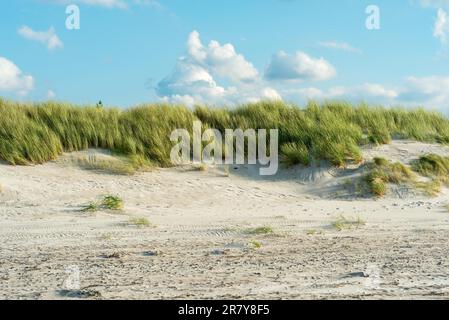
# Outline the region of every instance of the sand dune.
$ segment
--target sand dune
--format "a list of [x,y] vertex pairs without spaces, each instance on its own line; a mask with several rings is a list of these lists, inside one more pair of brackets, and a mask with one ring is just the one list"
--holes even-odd
[[[67,155],[57,161],[38,166],[16,167],[0,164],[0,298],[41,299],[85,299],[234,298],[242,299],[353,298],[449,298],[449,213],[445,206],[448,202],[448,190],[444,189],[438,197],[430,198],[414,192],[392,193],[381,200],[355,197],[343,188],[344,182],[359,175],[358,169],[335,169],[322,165],[309,168],[282,169],[276,177],[258,177],[256,168],[244,166],[232,167],[228,178],[221,168],[211,168],[205,172],[186,168],[160,169],[131,176],[121,176],[83,170],[65,160],[75,155]],[[364,150],[365,159],[380,156],[407,163],[425,152],[449,155],[447,147],[414,142],[396,141],[389,145]],[[81,212],[82,206],[107,194],[120,195],[126,204],[123,212],[101,210],[95,213]],[[333,225],[341,216],[367,222],[339,231]],[[128,224],[130,217],[146,217],[153,226],[143,228]],[[79,287],[70,286],[67,281],[77,275],[72,270],[79,270]],[[258,227],[267,227],[258,233]]]

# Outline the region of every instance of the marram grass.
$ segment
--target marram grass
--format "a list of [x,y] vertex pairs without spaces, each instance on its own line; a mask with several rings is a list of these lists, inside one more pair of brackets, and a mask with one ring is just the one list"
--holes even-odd
[[449,143],[449,119],[438,113],[417,109],[410,110],[401,108],[389,109],[364,105],[355,106],[342,102],[310,103],[304,108],[282,102],[273,102],[267,101],[239,106],[233,109],[221,108],[197,107],[193,110],[182,106],[162,104],[144,105],[129,109],[107,108],[100,108],[93,106],[78,106],[64,103],[50,102],[35,104],[23,104],[0,99],[0,159],[14,165],[22,165],[42,163],[54,159],[63,152],[77,151],[92,147],[104,148],[144,162],[148,161],[158,166],[170,166],[170,151],[173,145],[169,138],[173,129],[184,128],[191,131],[193,120],[201,120],[205,128],[228,129],[279,129],[281,157],[288,164],[301,164],[306,165],[313,160],[325,160],[336,166],[342,166],[349,161],[358,162],[362,160],[360,146],[367,143],[381,144],[388,143],[394,138],[404,138],[430,142]]

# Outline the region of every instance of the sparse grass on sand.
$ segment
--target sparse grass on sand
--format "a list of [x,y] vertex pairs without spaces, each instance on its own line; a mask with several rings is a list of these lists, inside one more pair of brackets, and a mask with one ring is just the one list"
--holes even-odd
[[201,163],[202,164],[198,164],[194,166],[194,169],[201,172],[205,172],[209,169],[208,168],[207,164]]
[[258,249],[262,248],[263,244],[262,246],[262,243],[256,240],[253,240],[249,242],[249,247],[253,249]]
[[308,231],[307,229],[306,235],[310,236],[315,235],[322,235],[323,233],[323,231],[322,230],[310,229]]
[[86,170],[92,170],[107,173],[121,175],[131,175],[135,174],[139,170],[148,170],[151,166],[150,162],[144,159],[139,159],[135,156],[126,157],[124,156],[115,157],[111,159],[100,159],[95,155],[90,155],[85,157],[79,157],[74,160],[75,164]]
[[89,203],[80,210],[83,212],[89,212],[93,213],[99,210],[99,206],[98,204],[94,202],[91,202]]
[[243,233],[251,235],[260,235],[273,234],[274,232],[272,227],[268,226],[262,226],[264,227],[248,228],[243,230]]
[[[348,162],[358,162],[362,160],[360,146],[369,143],[380,144],[390,142],[393,137],[430,142],[449,143],[449,119],[439,113],[416,109],[412,110],[399,108],[389,109],[378,107],[370,107],[364,104],[356,106],[344,102],[332,101],[319,104],[311,102],[304,108],[283,102],[266,101],[238,106],[233,109],[198,106],[193,110],[183,106],[162,104],[144,105],[128,109],[88,106],[78,106],[64,103],[50,102],[30,104],[7,101],[0,98],[0,159],[14,165],[23,165],[41,163],[54,159],[63,152],[79,151],[89,148],[102,148],[127,157],[138,159],[135,168],[147,160],[158,166],[171,166],[170,155],[173,144],[169,138],[172,131],[179,128],[187,129],[191,133],[193,120],[201,120],[205,128],[216,128],[222,132],[226,129],[279,129],[279,146],[286,165],[301,164],[307,165],[311,160],[324,160],[336,166],[343,166]],[[103,168],[111,164],[98,163],[93,166]],[[128,168],[119,167],[118,172],[129,172]]]
[[143,228],[148,227],[152,226],[151,225],[150,221],[147,218],[143,217],[131,217],[128,222],[129,225],[131,225]]
[[353,218],[346,218],[346,217],[342,215],[338,216],[335,220],[331,222],[331,227],[337,230],[337,231],[341,231],[349,229],[358,228],[365,225],[367,221],[365,221],[359,217]]
[[422,191],[427,195],[432,197],[436,196],[441,192],[442,186],[442,182],[438,179],[434,179],[426,182],[423,182],[419,181],[415,182],[416,189],[417,188]]

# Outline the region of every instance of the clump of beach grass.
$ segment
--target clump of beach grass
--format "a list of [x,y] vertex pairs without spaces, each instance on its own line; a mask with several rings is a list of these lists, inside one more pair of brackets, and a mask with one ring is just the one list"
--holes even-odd
[[375,157],[372,164],[370,164],[368,168],[369,172],[365,175],[365,179],[367,183],[372,194],[379,197],[385,196],[388,190],[387,186],[389,183],[394,184],[412,184],[415,180],[415,176],[411,170],[403,164],[399,162],[393,163],[383,158]]
[[103,198],[102,203],[101,203],[103,208],[111,210],[122,210],[124,206],[124,201],[119,196],[113,195],[108,195]]
[[124,207],[124,201],[119,196],[113,195],[106,195],[100,200],[102,201],[94,201],[90,202],[81,209],[82,212],[88,212],[93,213],[98,211],[102,209],[107,210],[119,211],[123,209]]
[[421,157],[412,163],[412,169],[421,175],[430,179],[430,181],[424,182],[417,182],[416,186],[422,190],[427,194],[431,196],[435,196],[439,194],[443,185],[449,185],[449,157],[445,157],[435,154],[428,154]]
[[336,231],[341,231],[349,229],[358,228],[365,225],[367,221],[365,221],[359,217],[353,218],[347,218],[343,215],[339,215],[335,220],[331,222],[331,226],[332,228],[338,230]]
[[424,176],[433,178],[437,178],[443,181],[447,181],[449,178],[449,157],[444,157],[439,155],[433,154],[429,154],[420,157],[419,159],[414,162],[412,166],[413,170]]
[[[365,176],[366,181],[372,194],[378,197],[384,196],[388,190],[388,184],[394,184],[398,185],[403,184],[409,185],[420,190],[427,195],[432,196],[438,195],[441,191],[443,184],[448,184],[449,180],[449,157],[444,157],[432,154],[422,156],[411,164],[410,168],[401,163],[397,162],[393,163],[383,158],[378,157],[374,158],[373,162],[369,167],[369,172]],[[417,176],[414,172],[430,179],[429,181],[422,181],[418,180]]]

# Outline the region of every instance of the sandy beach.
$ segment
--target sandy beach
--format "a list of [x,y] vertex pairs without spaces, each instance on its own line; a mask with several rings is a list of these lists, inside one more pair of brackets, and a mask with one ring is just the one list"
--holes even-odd
[[[345,186],[360,173],[356,168],[336,169],[323,166],[283,169],[274,177],[260,177],[254,174],[257,169],[245,166],[231,167],[229,176],[220,168],[210,168],[204,171],[187,168],[156,169],[131,176],[123,176],[85,170],[63,160],[73,155],[65,155],[60,159],[39,166],[12,166],[0,163],[0,299],[305,299],[392,299],[449,298],[449,233],[448,190],[444,188],[438,197],[429,197],[407,188],[392,188],[387,196],[381,199],[356,197]],[[449,148],[438,145],[396,140],[393,144],[363,150],[365,160],[379,155],[406,164],[424,153],[449,154]],[[124,201],[124,209],[120,211],[102,210],[95,212],[81,212],[84,205],[108,194],[119,195]],[[343,217],[364,222],[338,231],[334,223]],[[145,217],[152,225],[143,227],[129,223],[131,217]],[[71,277],[70,270],[78,272],[79,288],[68,287],[67,279]]]

